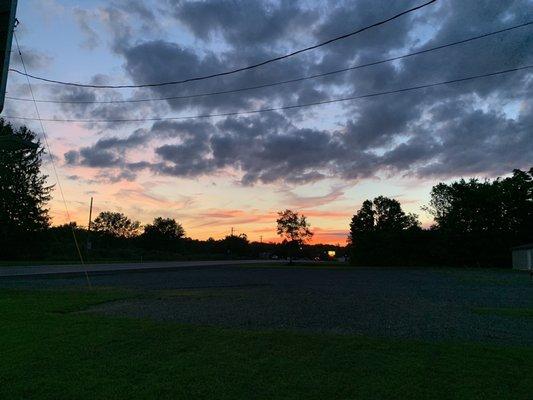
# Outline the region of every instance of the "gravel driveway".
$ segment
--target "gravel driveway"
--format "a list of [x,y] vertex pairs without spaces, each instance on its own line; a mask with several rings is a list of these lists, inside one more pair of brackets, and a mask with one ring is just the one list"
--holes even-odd
[[[100,305],[89,311],[118,316],[139,317],[190,324],[213,325],[235,328],[359,334],[430,340],[461,340],[533,345],[533,284],[527,275],[513,271],[404,268],[363,268],[351,269],[255,267],[215,267],[158,272],[124,273],[92,276],[93,285],[123,287],[149,290],[148,298],[126,300]],[[62,278],[1,279],[0,287],[67,287],[85,285],[82,277]]]

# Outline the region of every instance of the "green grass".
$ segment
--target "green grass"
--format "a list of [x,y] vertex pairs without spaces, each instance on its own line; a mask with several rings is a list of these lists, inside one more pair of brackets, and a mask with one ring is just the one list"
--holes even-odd
[[533,308],[478,308],[480,307],[472,309],[475,313],[483,315],[494,315],[514,317],[520,317],[518,318],[526,317],[533,318]]
[[[349,336],[302,334],[283,332],[255,332],[191,326],[123,318],[112,318],[77,312],[95,304],[139,295],[133,292],[98,289],[94,291],[20,291],[4,290],[0,292],[0,399],[317,399],[527,399],[533,391],[533,348],[459,343],[430,343]],[[139,296],[160,295],[156,292]]]

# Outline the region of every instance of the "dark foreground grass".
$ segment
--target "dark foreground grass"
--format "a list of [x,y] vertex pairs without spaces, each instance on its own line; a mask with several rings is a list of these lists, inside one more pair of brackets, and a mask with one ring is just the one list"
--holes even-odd
[[530,399],[533,392],[533,349],[490,345],[435,343],[329,335],[297,334],[282,332],[251,332],[188,326],[122,318],[111,318],[76,312],[97,303],[130,296],[137,294],[98,289],[92,292],[71,291],[67,292],[26,292],[3,290],[0,294],[0,399],[315,399]]

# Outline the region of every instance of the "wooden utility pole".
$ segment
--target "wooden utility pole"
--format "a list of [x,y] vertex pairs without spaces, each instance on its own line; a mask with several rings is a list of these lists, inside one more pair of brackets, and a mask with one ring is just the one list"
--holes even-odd
[[91,197],[90,204],[89,217],[87,235],[87,243],[86,247],[87,253],[87,257],[88,259],[88,254],[91,249],[92,245],[90,240],[90,236],[92,220],[92,215],[93,201],[93,197]]

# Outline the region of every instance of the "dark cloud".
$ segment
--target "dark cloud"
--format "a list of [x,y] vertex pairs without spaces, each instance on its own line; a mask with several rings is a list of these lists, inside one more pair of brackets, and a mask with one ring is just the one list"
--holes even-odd
[[[36,49],[21,46],[21,50],[26,68],[30,70],[30,71],[46,69],[53,61],[53,57],[40,51]],[[21,69],[23,68],[21,60],[14,42],[10,59],[10,67],[15,68]]]
[[126,151],[130,149],[135,148],[144,144],[149,140],[146,135],[146,131],[142,129],[138,129],[129,136],[125,138],[111,137],[99,139],[94,145],[80,148],[79,150],[72,150],[65,153],[64,157],[66,165],[79,165],[91,167],[102,168],[115,167],[119,166],[125,162],[124,156]]
[[131,181],[135,180],[136,176],[135,172],[128,170],[124,169],[117,173],[111,173],[108,171],[104,171],[98,174],[94,180],[94,182],[115,183],[122,181]]
[[[216,54],[208,50],[201,54],[175,43],[162,40],[151,40],[124,49],[122,53],[125,60],[125,69],[137,84],[174,80],[178,77],[187,78],[199,75],[208,75],[271,57],[273,53],[263,50],[244,52],[230,52],[226,54]],[[312,81],[300,85],[296,90],[289,86],[268,87],[257,90],[220,95],[166,101],[173,111],[186,110],[200,112],[227,112],[253,108],[262,103],[270,104],[291,104],[312,99],[325,98],[315,87]],[[215,80],[213,79],[182,85],[178,89],[173,86],[166,86],[149,89],[154,97],[186,96],[223,91],[229,88],[243,88],[300,76],[308,70],[304,62],[294,59],[264,70],[253,70]]]
[[[407,174],[418,176],[453,176],[467,174],[502,174],[518,166],[526,167],[533,153],[531,138],[531,124],[527,128],[517,121],[489,111],[485,112],[461,104],[454,107],[444,105],[434,111],[421,126],[414,125],[399,139],[374,144],[354,145],[350,131],[351,127],[331,132],[326,130],[297,128],[279,114],[229,118],[216,124],[204,122],[165,122],[154,124],[149,131],[142,131],[123,139],[114,138],[100,139],[94,146],[81,148],[78,152],[65,153],[66,164],[104,168],[117,166],[132,172],[147,169],[155,173],[183,177],[193,177],[216,173],[228,168],[242,172],[242,184],[281,182],[294,183],[310,182],[329,177],[352,180],[373,176],[379,172]],[[156,161],[126,162],[124,155],[128,149],[165,139],[172,142],[155,147]],[[447,117],[450,112],[455,113],[452,121]],[[428,135],[428,126],[434,127]]]
[[[93,146],[65,154],[66,163],[100,167],[121,168],[132,173],[146,169],[159,174],[192,177],[234,170],[240,173],[244,184],[277,182],[302,183],[326,178],[359,179],[384,173],[428,177],[449,177],[474,174],[493,175],[509,172],[513,168],[527,168],[533,159],[533,114],[530,102],[533,85],[530,71],[346,103],[335,108],[335,128],[319,128],[321,122],[314,109],[267,113],[253,116],[220,118],[212,121],[169,121],[156,123],[139,137],[101,139]],[[152,37],[134,40],[130,16],[137,15],[147,22],[153,17],[134,7],[111,7],[107,16],[117,15],[117,27],[113,27],[113,48],[124,61],[124,72],[136,83],[163,81],[214,73],[260,61],[355,29],[394,14],[420,2],[341,1],[334,5],[291,1],[216,1],[190,2],[169,0],[167,13],[195,36],[194,48],[175,39]],[[372,93],[464,77],[533,63],[531,26],[500,35],[395,62],[299,83],[225,95],[168,101],[165,108],[159,103],[134,108],[134,115],[145,114],[224,112],[319,101],[335,97]],[[235,75],[173,87],[169,86],[146,90],[153,96],[187,95],[255,85],[349,66],[449,42],[524,22],[530,6],[527,0],[483,2],[451,0],[442,2],[351,38],[283,61]],[[133,114],[131,106],[69,106],[67,112],[106,118]],[[147,146],[153,140],[151,156],[141,160],[125,160],[125,149]],[[72,90],[62,95],[90,99],[93,92]],[[120,94],[110,91],[106,96],[119,98]]]
[[190,2],[178,1],[171,1],[173,14],[190,29],[195,36],[203,40],[211,40],[220,35],[231,45],[237,47],[247,46],[245,47],[275,46],[279,40],[285,45],[287,41],[292,42],[295,37],[302,34],[308,34],[308,28],[319,16],[317,10],[303,9],[299,3],[291,0],[271,1],[245,0],[229,1],[219,1]]
[[161,173],[178,176],[196,176],[210,172],[213,170],[212,160],[209,155],[210,151],[209,144],[210,133],[213,129],[209,124],[201,122],[164,122],[153,125],[152,131],[155,135],[179,138],[180,144],[168,144],[156,148],[155,152],[164,163],[155,168]]
[[65,163],[68,165],[75,165],[79,163],[79,152],[74,150],[69,150],[71,151],[67,151],[64,155]]

